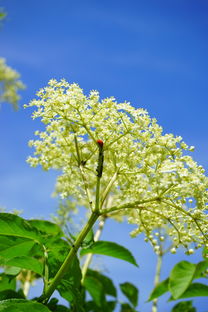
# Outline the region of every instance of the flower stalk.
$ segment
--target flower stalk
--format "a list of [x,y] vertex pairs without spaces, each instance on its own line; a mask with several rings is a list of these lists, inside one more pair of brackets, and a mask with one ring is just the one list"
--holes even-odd
[[69,253],[66,258],[59,270],[53,279],[49,286],[45,291],[43,295],[37,300],[44,303],[48,303],[47,302],[55,290],[57,286],[60,282],[64,275],[68,270],[73,260],[73,259],[82,243],[86,236],[93,226],[97,220],[99,216],[99,212],[93,212],[90,217],[86,224],[78,236],[72,247],[69,252]]

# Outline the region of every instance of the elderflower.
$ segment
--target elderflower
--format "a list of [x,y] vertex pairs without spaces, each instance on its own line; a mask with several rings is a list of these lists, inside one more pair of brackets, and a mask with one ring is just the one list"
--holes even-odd
[[4,58],[0,58],[0,102],[8,102],[12,104],[16,109],[17,107],[17,103],[20,97],[18,94],[19,89],[20,90],[25,88],[24,84],[19,79],[20,75],[13,69],[7,65],[6,66],[5,60]]
[[146,237],[145,241],[150,241],[156,250],[163,238],[158,235],[154,235],[155,230],[163,227],[175,246],[170,250],[173,254],[181,244],[192,253],[192,245],[196,248],[200,247],[207,241],[208,221],[206,212],[208,199],[208,180],[204,173],[204,169],[200,166],[189,156],[183,152],[191,150],[181,137],[162,133],[162,128],[157,123],[156,119],[151,119],[144,109],[136,109],[128,103],[119,103],[112,97],[100,100],[98,91],[91,91],[89,96],[84,95],[83,91],[76,83],[70,84],[64,80],[58,81],[51,79],[47,87],[37,93],[38,98],[30,102],[29,107],[37,107],[32,115],[33,119],[40,118],[45,125],[45,131],[35,131],[36,139],[30,140],[29,145],[35,148],[34,156],[28,158],[28,162],[33,166],[41,165],[44,170],[57,169],[60,173],[57,180],[55,193],[64,198],[68,198],[79,206],[83,206],[92,210],[95,204],[97,174],[96,170],[97,166],[98,148],[97,140],[102,140],[104,144],[104,164],[103,173],[100,185],[100,211],[108,216],[121,220],[126,217],[128,221],[136,226],[131,235],[135,236],[143,232]]

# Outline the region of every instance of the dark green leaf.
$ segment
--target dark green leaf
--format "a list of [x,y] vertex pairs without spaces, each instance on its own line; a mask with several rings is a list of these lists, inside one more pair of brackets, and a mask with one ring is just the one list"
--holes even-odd
[[16,280],[12,277],[5,275],[7,274],[1,273],[0,276],[0,291],[11,289],[11,290],[15,290],[16,288]]
[[82,303],[82,295],[79,289],[80,289],[81,283],[81,278],[82,276],[78,258],[76,257],[75,257],[68,271],[64,276],[60,283],[57,287],[57,289],[61,296],[64,298],[76,307],[79,312],[83,312]]
[[50,310],[45,306],[40,303],[35,302],[22,299],[9,299],[0,302],[0,312],[29,312],[27,311],[34,312],[50,312]]
[[57,224],[44,220],[38,220],[34,219],[32,220],[28,220],[27,222],[37,229],[37,230],[46,234],[52,235],[58,237],[56,238],[64,236],[64,234],[61,229]]
[[124,260],[131,263],[136,266],[138,266],[135,259],[129,250],[124,247],[113,242],[103,241],[99,241],[97,242],[96,242],[89,247],[81,250],[80,255],[82,256],[89,253],[98,254],[100,254],[113,257]]
[[192,301],[184,301],[177,303],[173,308],[171,312],[196,312],[196,310],[192,305]]
[[135,308],[138,304],[138,291],[137,287],[136,287],[132,284],[128,282],[126,282],[121,284],[120,283],[120,288],[123,293],[127,298],[133,305]]
[[7,213],[0,213],[0,235],[3,235],[17,237],[21,237],[31,239],[40,242],[42,241],[42,237],[40,233],[39,234],[36,228],[35,228],[22,218],[16,215]]
[[22,257],[15,257],[11,259],[6,262],[5,261],[5,265],[9,266],[13,266],[21,268],[30,270],[40,275],[42,275],[43,271],[43,264],[39,261],[37,259],[30,257],[24,256]]
[[181,261],[175,265],[170,274],[169,283],[169,289],[174,299],[176,299],[180,297],[185,291],[188,287],[192,281],[195,273],[196,265],[187,261]]
[[136,312],[136,310],[131,306],[127,303],[123,303],[122,305],[121,303],[121,308],[120,312]]
[[116,287],[114,285],[111,279],[97,271],[96,271],[89,269],[88,269],[87,273],[87,277],[92,277],[98,280],[102,284],[104,293],[111,296],[116,297],[117,295]]
[[98,307],[102,307],[104,305],[105,299],[104,291],[103,286],[101,282],[95,278],[91,276],[86,276],[84,282],[84,286],[87,290],[95,302]]
[[16,298],[17,299],[24,299],[24,296],[20,293],[13,290],[8,289],[8,290],[1,291],[0,294],[0,301],[8,299]]
[[168,285],[169,281],[169,278],[167,278],[167,279],[161,282],[154,288],[149,297],[148,301],[150,301],[154,299],[159,297],[168,291],[169,291]]

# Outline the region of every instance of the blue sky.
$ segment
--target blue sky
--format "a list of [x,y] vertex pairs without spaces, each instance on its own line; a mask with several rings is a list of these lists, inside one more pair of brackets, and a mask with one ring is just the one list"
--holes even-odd
[[[47,218],[54,212],[57,206],[57,200],[51,197],[56,176],[54,172],[43,172],[39,169],[31,169],[24,160],[33,152],[27,147],[28,140],[32,138],[34,131],[40,127],[39,121],[32,121],[30,117],[31,111],[22,109],[22,105],[32,99],[39,88],[44,87],[51,78],[65,78],[71,82],[77,82],[87,93],[92,89],[100,90],[101,97],[115,96],[118,101],[130,101],[134,106],[146,108],[151,116],[156,118],[163,127],[165,132],[181,135],[188,144],[196,147],[193,157],[207,169],[208,139],[207,107],[208,99],[207,84],[208,56],[208,2],[204,0],[157,0],[102,1],[38,0],[34,1],[2,0],[0,4],[9,13],[0,33],[0,55],[7,59],[8,64],[19,71],[27,88],[22,94],[19,112],[14,112],[9,104],[3,104],[0,111],[0,205],[9,210],[16,209],[23,210],[23,216],[28,217],[41,216]],[[142,237],[134,240],[128,237],[130,226],[109,221],[103,234],[103,239],[112,239],[130,248],[140,264],[140,268],[136,269],[123,262],[110,259],[101,260],[111,276],[121,282],[129,280],[135,283],[140,289],[140,311],[145,312],[150,311],[150,307],[145,301],[151,289],[154,273],[155,259],[150,247],[144,244]],[[168,256],[164,267],[163,276],[166,277],[171,267],[180,259],[186,259],[182,251],[176,256]],[[205,298],[195,300],[199,312],[205,312]],[[168,311],[165,300],[161,300],[160,311]],[[190,261],[197,261],[200,256],[193,256]]]

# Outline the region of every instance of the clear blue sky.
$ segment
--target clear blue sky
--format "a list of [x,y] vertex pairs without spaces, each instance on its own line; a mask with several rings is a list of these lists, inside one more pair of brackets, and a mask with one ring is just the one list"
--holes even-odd
[[[71,82],[77,82],[87,92],[92,89],[98,89],[103,97],[114,95],[118,101],[129,100],[134,106],[146,108],[152,117],[156,118],[163,127],[165,132],[172,132],[177,135],[181,135],[188,144],[196,147],[193,157],[208,170],[208,125],[207,121],[208,87],[207,75],[208,71],[208,0],[160,0],[98,1],[42,0],[30,1],[9,0],[0,1],[0,5],[9,13],[0,33],[0,55],[7,59],[8,64],[19,71],[27,88],[22,94],[21,106],[33,98],[37,90],[46,85],[50,78],[65,78]],[[39,169],[32,169],[25,162],[26,157],[32,152],[27,146],[27,141],[32,138],[34,131],[41,125],[36,121],[31,121],[30,111],[22,108],[16,114],[8,104],[3,104],[0,113],[0,205],[9,210],[16,209],[23,210],[23,216],[28,217],[42,216],[46,218],[57,208],[57,200],[51,198],[56,174],[43,172]],[[106,259],[102,260],[111,275],[120,282],[130,280],[140,288],[140,311],[150,312],[150,306],[144,303],[151,289],[154,271],[155,260],[150,247],[145,246],[142,238],[133,240],[128,237],[130,226],[119,224],[109,221],[102,239],[112,239],[130,248],[140,264],[140,268],[136,269],[121,261]],[[177,256],[167,257],[163,274],[165,278],[175,262],[186,258],[181,251]],[[205,312],[205,298],[195,300],[199,312]],[[161,300],[160,312],[167,311],[165,300]],[[199,256],[189,257],[189,261],[197,261]]]

